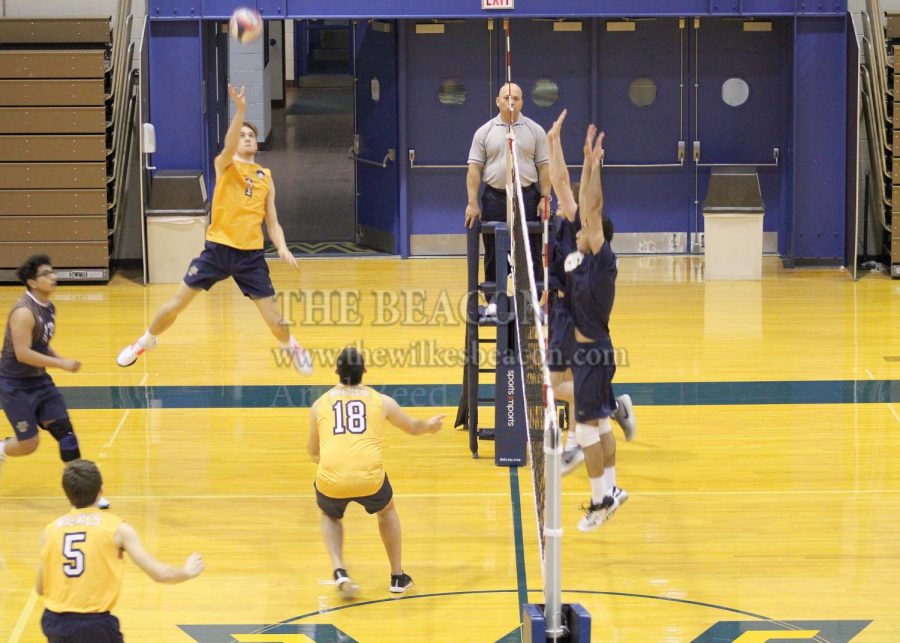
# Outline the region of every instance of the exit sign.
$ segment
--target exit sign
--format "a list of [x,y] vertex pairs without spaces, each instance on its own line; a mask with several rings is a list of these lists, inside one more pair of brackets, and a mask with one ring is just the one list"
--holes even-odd
[[514,9],[515,0],[482,0],[482,10],[503,10]]

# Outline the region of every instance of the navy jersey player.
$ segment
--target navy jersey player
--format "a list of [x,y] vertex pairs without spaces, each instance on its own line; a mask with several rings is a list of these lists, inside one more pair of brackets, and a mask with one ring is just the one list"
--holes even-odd
[[[575,338],[575,326],[569,302],[565,295],[567,283],[565,261],[567,257],[578,250],[576,238],[582,224],[577,211],[578,205],[571,185],[560,139],[561,127],[566,115],[565,109],[548,132],[550,147],[550,169],[551,181],[558,200],[557,216],[554,220],[554,228],[549,249],[549,267],[550,299],[548,359],[552,385],[557,399],[568,402],[570,411],[570,419],[576,417],[572,367],[572,358],[577,345]],[[636,423],[630,396],[625,394],[616,397],[616,407],[611,417],[621,426],[628,442],[632,440],[636,432]],[[562,473],[566,474],[574,470],[584,459],[584,454],[578,443],[575,430],[571,430],[571,424],[562,460]],[[590,171],[589,162],[590,149],[585,147],[585,162],[582,169],[582,184],[585,184]],[[612,242],[611,224],[607,224],[610,234],[606,242]]]
[[[14,304],[8,319],[0,359],[0,401],[15,434],[0,442],[0,465],[6,457],[26,456],[35,451],[40,439],[39,428],[45,430],[58,442],[60,457],[66,463],[81,458],[78,440],[74,432],[64,400],[46,369],[59,368],[74,373],[80,370],[81,365],[78,361],[60,356],[49,346],[55,331],[55,308],[51,298],[57,286],[56,274],[47,255],[32,255],[17,269],[17,276],[26,285],[26,291]],[[106,499],[102,499],[101,508],[109,507]]]
[[[590,531],[605,523],[628,497],[627,493],[616,485],[615,462],[615,440],[609,419],[616,413],[617,403],[612,388],[612,380],[616,370],[615,355],[609,332],[609,320],[615,297],[615,283],[617,275],[617,260],[607,239],[612,236],[612,224],[602,216],[603,202],[600,174],[603,137],[592,124],[588,129],[584,147],[585,159],[580,187],[581,227],[576,234],[576,250],[564,257],[565,298],[574,323],[574,342],[571,357],[575,406],[575,436],[582,450],[591,488],[591,499],[578,526],[581,531]],[[551,180],[557,179],[561,210],[571,222],[575,220],[574,198],[565,172],[551,171]],[[566,115],[565,110],[554,125],[557,136]]]

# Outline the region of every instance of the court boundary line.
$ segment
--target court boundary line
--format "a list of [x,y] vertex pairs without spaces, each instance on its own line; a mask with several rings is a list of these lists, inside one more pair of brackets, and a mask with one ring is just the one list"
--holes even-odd
[[30,619],[32,613],[39,597],[35,590],[32,588],[29,593],[29,597],[8,639],[8,643],[18,643]]
[[[753,618],[759,621],[770,623],[781,626],[786,630],[796,630],[800,628],[784,621],[737,608],[695,600],[635,593],[598,590],[583,590],[562,588],[562,592],[568,594],[603,595],[617,597],[634,598],[665,601],[729,612]],[[518,593],[520,589],[498,589],[496,590],[478,590],[451,592],[440,592],[410,596],[378,599],[345,605],[341,605],[304,614],[275,623],[267,625],[255,633],[261,633],[278,626],[290,624],[300,620],[338,611],[388,602],[465,595],[476,595],[494,593]],[[829,643],[826,639],[817,636],[811,640],[821,643]],[[543,589],[526,589],[527,593],[542,593]],[[871,624],[873,619],[855,619]]]
[[110,437],[103,447],[104,449],[111,448],[121,429],[129,415],[132,409],[126,409],[115,429]]

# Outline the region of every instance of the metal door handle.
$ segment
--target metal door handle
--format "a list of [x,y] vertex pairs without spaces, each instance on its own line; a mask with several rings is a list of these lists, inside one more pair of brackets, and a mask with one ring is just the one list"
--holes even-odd
[[439,164],[415,165],[415,149],[408,149],[408,155],[410,168],[427,169],[468,169],[468,164],[461,165],[455,164],[446,164],[448,165]]
[[396,161],[396,151],[393,147],[388,149],[382,161],[375,161],[363,158],[357,155],[355,147],[351,147],[348,153],[348,157],[356,161],[356,162],[377,167],[386,168],[389,161]]
[[[662,168],[672,168],[683,167],[684,163],[685,145],[685,141],[678,141],[677,152],[677,162],[671,163],[654,163],[632,164],[607,164],[601,160],[601,164],[603,168],[619,168],[638,169],[645,168],[649,169]],[[698,154],[697,149],[694,154]],[[695,146],[698,144],[695,141]]]
[[745,162],[703,163],[699,162],[700,156],[700,141],[694,141],[694,162],[699,167],[779,167],[780,151],[778,147],[773,147],[772,158],[772,162],[752,163]]

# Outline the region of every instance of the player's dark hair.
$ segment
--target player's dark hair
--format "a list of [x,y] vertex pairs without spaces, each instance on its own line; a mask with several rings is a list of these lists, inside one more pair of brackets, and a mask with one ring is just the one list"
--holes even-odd
[[242,124],[242,127],[246,127],[250,129],[254,132],[254,137],[258,139],[258,128],[252,123],[248,121],[244,121]]
[[81,459],[70,462],[63,470],[62,485],[68,499],[74,508],[84,508],[93,505],[96,501],[102,487],[102,476],[96,464],[91,461]]
[[340,354],[337,359],[336,366],[337,371],[341,384],[352,386],[360,384],[365,367],[363,355],[354,347],[348,345]]
[[36,254],[28,257],[18,268],[16,272],[17,278],[30,290],[27,283],[29,280],[37,278],[38,268],[43,265],[52,265],[49,255],[43,254]]

